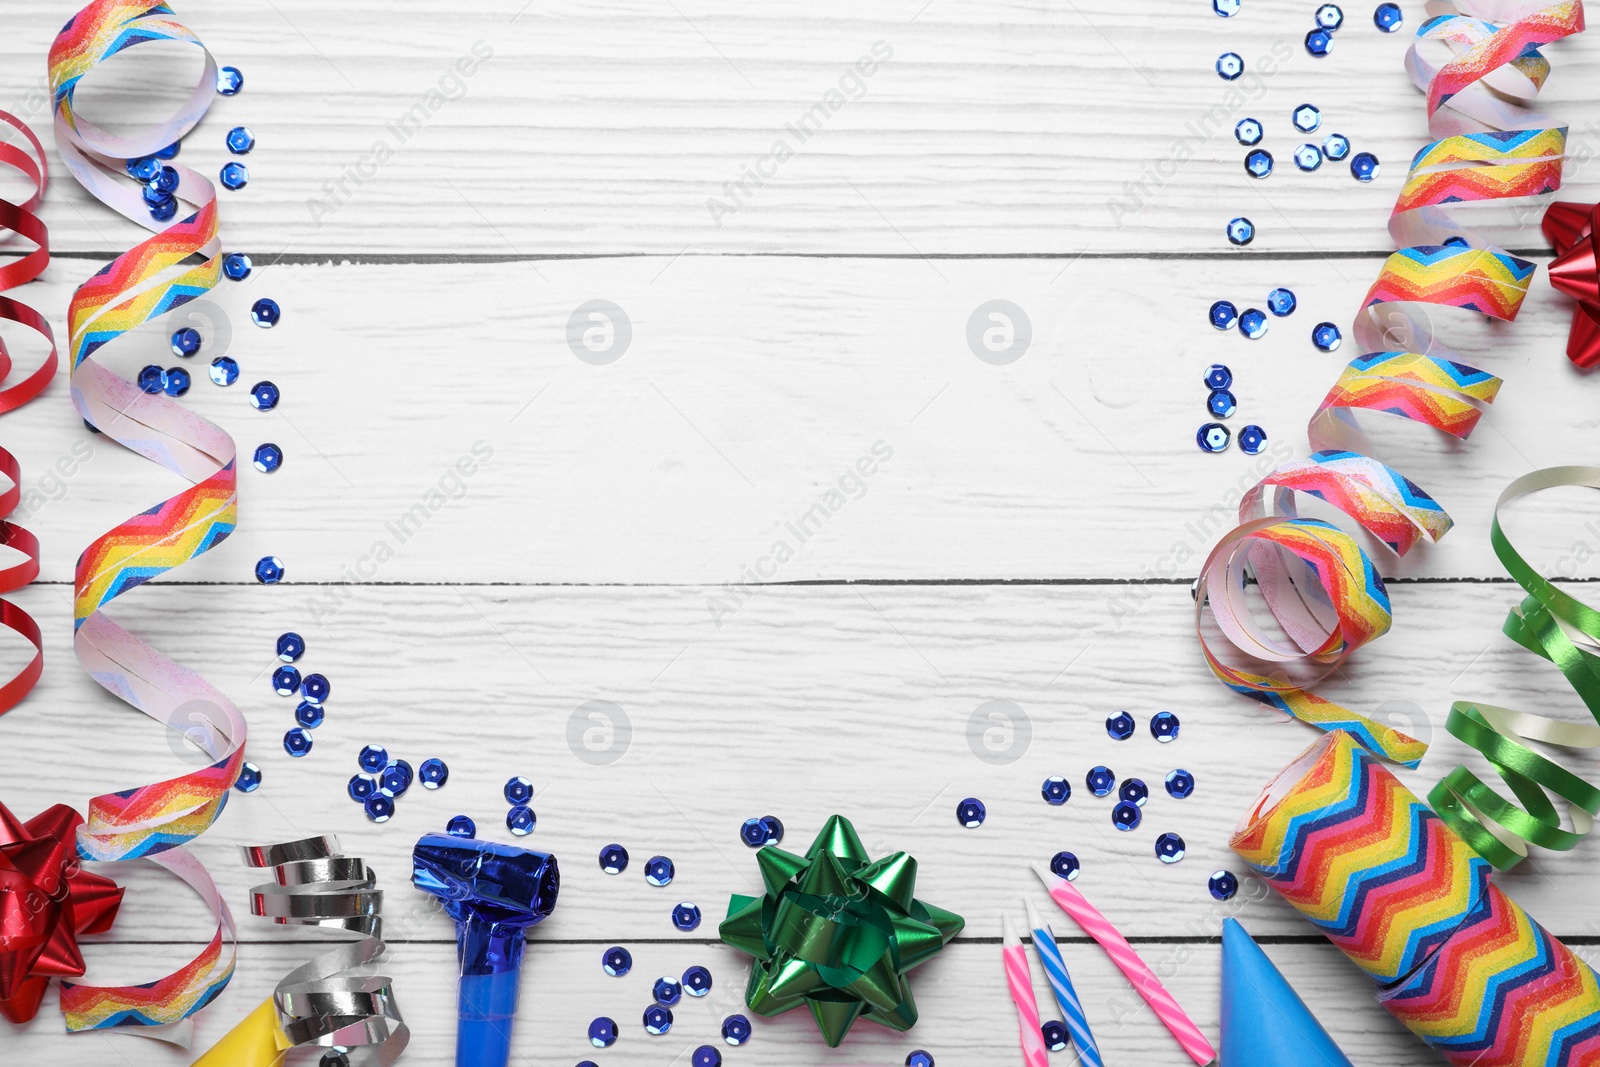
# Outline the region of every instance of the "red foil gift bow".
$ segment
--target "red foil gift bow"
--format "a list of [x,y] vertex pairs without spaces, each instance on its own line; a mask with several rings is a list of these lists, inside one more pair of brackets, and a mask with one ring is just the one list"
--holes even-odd
[[86,967],[76,939],[81,934],[109,931],[122,900],[123,890],[108,879],[82,870],[76,856],[76,833],[83,820],[77,812],[64,805],[53,806],[23,824],[0,803],[0,1014],[14,1023],[24,1023],[34,1018],[51,978],[82,976]]
[[1569,202],[1555,202],[1548,207],[1540,227],[1557,254],[1547,269],[1553,287],[1576,301],[1566,353],[1573,364],[1586,369],[1600,363],[1600,236],[1595,233],[1595,222],[1600,219],[1600,205],[1586,205]]

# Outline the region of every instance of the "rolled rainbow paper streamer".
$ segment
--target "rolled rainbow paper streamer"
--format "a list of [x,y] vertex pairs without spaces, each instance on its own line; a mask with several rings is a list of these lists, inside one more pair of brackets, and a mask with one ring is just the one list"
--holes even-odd
[[1052,928],[1041,918],[1030,900],[1026,905],[1034,946],[1064,1017],[1064,1022],[1081,1061],[1087,1067],[1105,1067],[1080,1000],[1074,987]]
[[1487,889],[1491,867],[1350,735],[1336,731],[1317,741],[1270,783],[1236,830],[1229,844],[1252,869],[1375,980],[1388,983],[1409,975],[1460,926]]
[[1098,943],[1192,1059],[1202,1067],[1212,1064],[1217,1058],[1217,1053],[1205,1036],[1119,931],[1068,881],[1056,875],[1043,864],[1034,864],[1033,869],[1050,894],[1053,901]]
[[1040,1019],[1034,995],[1031,974],[1025,950],[1012,925],[1009,916],[1002,916],[1003,934],[1002,961],[1010,995],[1018,1015],[1020,1043],[1025,1067],[1048,1067],[1048,1051],[1044,1045]]

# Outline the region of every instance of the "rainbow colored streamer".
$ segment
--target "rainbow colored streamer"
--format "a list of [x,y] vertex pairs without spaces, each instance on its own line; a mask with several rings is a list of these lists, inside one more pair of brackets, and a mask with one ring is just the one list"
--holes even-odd
[[[236,449],[229,435],[167,396],[149,394],[95,360],[100,348],[212,288],[220,275],[220,245],[215,187],[202,174],[179,165],[176,197],[194,210],[169,227],[156,222],[123,170],[124,160],[153,154],[194,128],[213,98],[217,69],[211,55],[164,3],[94,0],[67,22],[52,45],[48,60],[58,149],[69,171],[94,197],[155,233],[84,281],[73,296],[68,313],[72,400],[80,416],[105,435],[190,482],[188,488],[138,513],[91,543],[80,556],[75,575],[75,649],[81,664],[107,691],[201,746],[213,761],[199,770],[91,799],[77,846],[83,858],[101,860],[152,859],[178,875],[206,899],[217,919],[217,932],[199,956],[176,974],[137,987],[64,986],[61,1002],[71,1031],[124,1025],[169,1026],[187,1018],[217,995],[231,977],[234,955],[232,918],[204,866],[181,848],[220,815],[243,760],[244,718],[224,694],[109,619],[103,609],[130,589],[211,549],[231,532],[236,522]],[[186,105],[166,121],[134,135],[114,136],[96,126],[74,107],[75,91],[102,61],[150,40],[193,44],[204,52],[204,69]]]

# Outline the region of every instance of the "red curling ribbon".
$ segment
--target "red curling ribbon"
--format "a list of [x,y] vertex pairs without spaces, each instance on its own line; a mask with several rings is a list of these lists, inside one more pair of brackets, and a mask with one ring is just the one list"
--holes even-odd
[[[29,127],[13,115],[0,110],[0,120],[22,133],[26,144],[0,143],[0,163],[19,172],[31,183],[35,191],[20,205],[0,198],[0,226],[35,244],[34,250],[0,268],[0,292],[20,286],[38,277],[49,263],[47,228],[36,214],[49,178],[44,148]],[[0,495],[0,543],[22,552],[23,560],[0,569],[0,594],[12,593],[35,580],[39,570],[39,544],[31,533],[5,519],[20,503],[20,465],[10,452],[0,447],[0,468],[12,485]],[[0,294],[0,319],[24,325],[41,335],[49,345],[48,355],[39,367],[19,381],[0,390],[0,415],[20,407],[39,395],[54,377],[58,363],[55,341],[48,321],[34,309]],[[35,620],[14,604],[0,598],[0,625],[17,633],[34,646],[34,655],[21,671],[0,685],[0,715],[16,705],[33,689],[43,672],[42,634]],[[14,366],[9,350],[0,337],[0,383],[9,377]]]
[[0,803],[0,1014],[14,1023],[25,1023],[35,1017],[51,978],[82,976],[86,966],[77,941],[78,935],[108,932],[117,914],[124,891],[111,880],[82,870],[77,860],[76,837],[84,819],[67,805],[55,805],[23,824]]
[[1552,287],[1576,300],[1567,347],[1568,358],[1579,367],[1588,369],[1600,362],[1600,240],[1597,236],[1595,222],[1600,216],[1600,204],[1587,205],[1570,202],[1554,202],[1547,209],[1540,228],[1558,255],[1547,268]]

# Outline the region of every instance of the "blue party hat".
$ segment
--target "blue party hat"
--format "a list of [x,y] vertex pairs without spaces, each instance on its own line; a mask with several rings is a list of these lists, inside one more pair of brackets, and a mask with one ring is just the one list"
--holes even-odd
[[1351,1063],[1271,961],[1235,919],[1224,920],[1222,944],[1220,1067],[1352,1067]]

